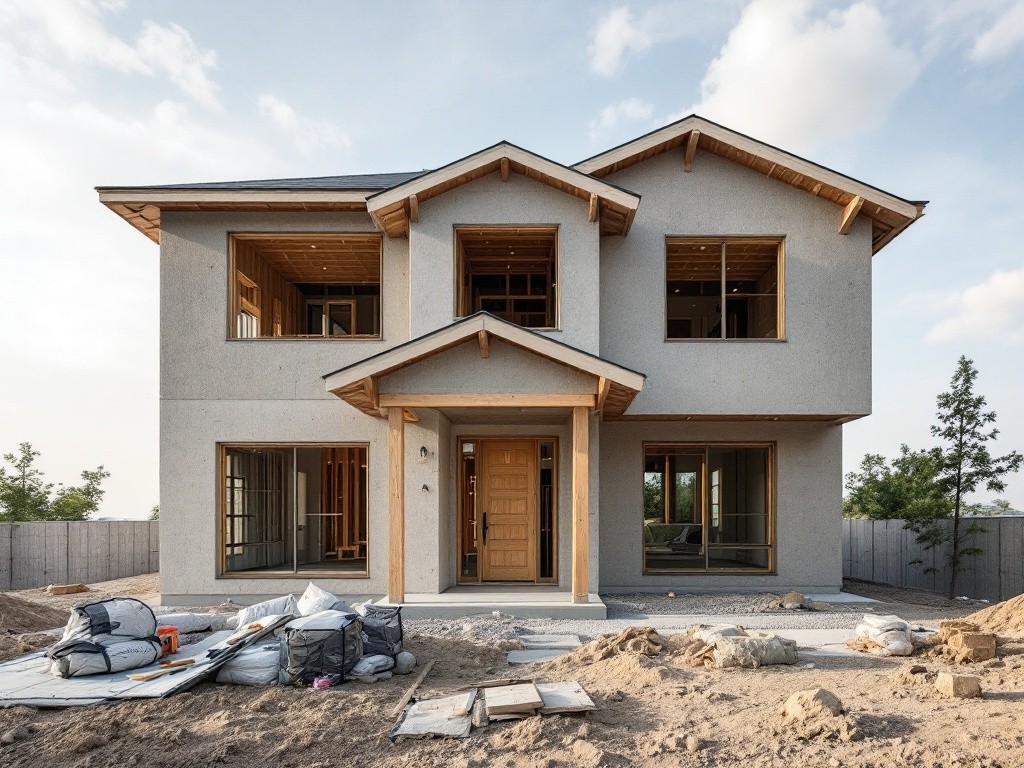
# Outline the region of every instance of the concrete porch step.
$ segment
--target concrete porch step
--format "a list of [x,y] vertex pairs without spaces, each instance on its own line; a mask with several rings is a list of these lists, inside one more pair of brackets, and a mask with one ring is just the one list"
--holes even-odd
[[[589,619],[607,619],[607,608],[598,594],[591,593],[587,603],[573,603],[569,592],[537,591],[526,588],[515,590],[504,589],[491,592],[478,588],[469,589],[457,587],[440,594],[408,594],[402,606],[402,615],[406,618],[438,618],[449,619],[490,614],[495,612],[520,618]],[[391,606],[385,597],[373,603],[382,606]]]

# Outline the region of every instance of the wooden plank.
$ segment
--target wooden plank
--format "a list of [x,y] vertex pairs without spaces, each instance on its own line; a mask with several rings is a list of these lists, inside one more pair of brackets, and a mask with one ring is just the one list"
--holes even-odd
[[684,172],[691,172],[693,162],[698,145],[700,134],[699,130],[694,129],[690,131],[686,143],[684,159]]
[[838,234],[843,235],[847,234],[860,211],[864,203],[864,198],[859,196],[854,196],[844,209],[838,230]]
[[405,425],[403,411],[401,407],[393,407],[388,410],[388,446],[389,522],[388,599],[393,604],[400,604],[404,602],[405,594],[405,495]]
[[596,222],[598,218],[599,206],[600,197],[596,193],[592,193],[590,197],[588,216],[588,221],[592,223]]
[[513,713],[532,713],[544,705],[543,700],[536,686],[529,683],[487,689],[485,696],[486,708],[488,716]]
[[408,200],[409,206],[409,220],[414,223],[419,221],[419,215],[418,196],[414,194],[409,196]]
[[611,382],[605,377],[599,377],[598,380],[595,408],[600,411],[604,408],[611,386]]
[[11,590],[12,572],[12,551],[11,546],[12,528],[12,524],[8,523],[0,523],[0,592]]
[[573,523],[572,546],[572,601],[578,603],[589,602],[589,410],[585,407],[578,406],[573,408],[572,424],[573,428],[572,449],[572,515]]
[[382,393],[378,396],[381,408],[432,408],[475,407],[594,407],[596,397],[592,394],[521,394],[517,393],[471,394],[438,394],[432,393],[414,394],[394,394]]
[[401,713],[412,698],[419,687],[435,663],[435,659],[430,659],[424,666],[419,674],[414,680],[397,704],[392,714],[396,716]]
[[506,157],[502,157],[499,162],[500,172],[500,177],[503,182],[507,182],[510,177],[510,160]]
[[481,358],[485,359],[489,358],[489,334],[484,330],[480,330],[477,335]]

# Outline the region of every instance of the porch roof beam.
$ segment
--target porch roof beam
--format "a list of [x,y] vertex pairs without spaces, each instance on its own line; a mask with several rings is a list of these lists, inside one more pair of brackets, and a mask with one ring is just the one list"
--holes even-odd
[[380,408],[467,408],[492,407],[497,408],[520,407],[544,408],[579,407],[595,408],[596,403],[595,394],[549,394],[541,393],[459,394],[455,393],[439,394],[397,394],[379,393],[378,398]]

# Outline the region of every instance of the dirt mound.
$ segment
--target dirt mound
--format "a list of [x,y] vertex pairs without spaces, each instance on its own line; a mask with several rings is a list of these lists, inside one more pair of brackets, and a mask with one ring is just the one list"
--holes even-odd
[[661,654],[666,642],[655,629],[648,627],[630,627],[620,632],[607,634],[556,660],[568,666],[579,666],[605,660],[624,653],[651,657]]
[[965,618],[965,620],[977,626],[980,630],[994,633],[998,635],[1010,637],[1024,637],[1024,594],[981,610]]
[[680,671],[669,666],[658,658],[668,646],[667,641],[652,628],[632,627],[619,632],[606,635],[546,664],[542,668],[554,678],[571,677],[580,681],[591,691],[605,693],[623,690],[638,690],[681,680],[683,676]]
[[56,609],[19,598],[7,593],[0,593],[0,632],[5,632],[11,634],[19,634],[44,631],[61,627],[67,623],[68,615],[66,611]]

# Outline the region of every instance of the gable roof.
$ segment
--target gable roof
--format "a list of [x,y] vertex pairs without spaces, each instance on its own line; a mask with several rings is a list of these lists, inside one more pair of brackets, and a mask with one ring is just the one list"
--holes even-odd
[[697,115],[691,115],[575,164],[577,170],[600,178],[624,169],[657,155],[685,145],[684,171],[689,169],[697,149],[713,153],[772,178],[828,200],[843,208],[840,229],[843,234],[857,214],[871,219],[873,252],[877,252],[922,215],[927,201],[907,200],[738,132],[734,131]]
[[[382,377],[473,339],[479,339],[481,334],[496,337],[509,344],[597,378],[598,383],[595,395],[604,400],[601,404],[607,415],[617,416],[622,414],[642,387],[646,377],[642,374],[520,326],[511,323],[486,312],[478,312],[451,324],[323,376],[327,390],[367,414],[377,416],[382,415],[377,402],[376,381]],[[605,381],[605,392],[600,391]]]
[[626,235],[640,201],[640,196],[604,181],[526,150],[506,141],[502,142],[462,158],[440,168],[422,174],[401,184],[367,197],[367,209],[377,225],[392,237],[408,234],[409,221],[418,221],[418,206],[425,201],[497,171],[504,182],[513,171],[589,202],[590,221],[600,220],[601,233]]
[[[257,189],[278,190],[383,190],[406,182],[428,172],[427,170],[411,172],[402,172],[271,179],[137,186],[130,189],[159,191],[170,190],[253,190]],[[116,190],[121,188],[100,186],[96,188],[98,192]]]

